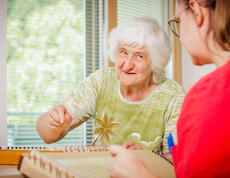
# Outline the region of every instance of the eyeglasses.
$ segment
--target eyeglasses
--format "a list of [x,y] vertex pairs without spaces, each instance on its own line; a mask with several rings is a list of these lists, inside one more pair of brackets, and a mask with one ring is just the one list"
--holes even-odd
[[182,9],[178,14],[174,16],[170,19],[169,18],[168,23],[170,26],[171,31],[177,36],[180,37],[180,30],[179,32],[180,28],[180,21],[179,17],[183,11],[187,9],[188,7],[189,9],[189,5],[186,5],[188,6],[184,6],[186,7]]
[[[168,23],[170,26],[171,31],[177,36],[180,37],[180,21],[179,17],[183,11],[187,9],[188,7],[189,9],[189,5],[187,5],[179,12],[178,13],[178,14],[174,16],[170,19],[169,18]],[[213,6],[213,2],[212,2],[205,4],[201,2],[197,1],[198,2],[200,6],[204,7]]]

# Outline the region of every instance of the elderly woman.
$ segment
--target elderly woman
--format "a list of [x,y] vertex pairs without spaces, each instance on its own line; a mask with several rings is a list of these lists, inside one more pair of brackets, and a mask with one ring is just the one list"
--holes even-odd
[[47,143],[55,142],[63,138],[68,132],[86,121],[91,117],[95,118],[94,140],[93,145],[107,146],[111,144],[118,144],[130,149],[150,149],[158,151],[163,147],[163,152],[168,152],[167,137],[170,132],[175,136],[176,132],[175,126],[183,99],[184,93],[182,87],[175,82],[165,77],[164,69],[168,62],[170,57],[170,48],[168,40],[156,21],[148,18],[137,18],[123,24],[111,31],[109,41],[110,49],[109,51],[110,59],[116,63],[116,68],[103,68],[93,73],[87,78],[68,96],[58,105],[40,117],[37,122],[37,130],[43,140]]

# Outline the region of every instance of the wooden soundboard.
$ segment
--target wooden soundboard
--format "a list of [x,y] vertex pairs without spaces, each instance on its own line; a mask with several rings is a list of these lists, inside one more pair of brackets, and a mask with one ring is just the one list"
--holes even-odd
[[36,150],[44,153],[51,152],[91,152],[104,151],[108,151],[108,148],[106,147],[102,147],[84,146],[69,146],[51,147],[11,147],[7,147],[3,146],[1,147],[0,148],[0,164],[15,165],[17,165],[19,162],[21,154],[31,152],[29,151]]

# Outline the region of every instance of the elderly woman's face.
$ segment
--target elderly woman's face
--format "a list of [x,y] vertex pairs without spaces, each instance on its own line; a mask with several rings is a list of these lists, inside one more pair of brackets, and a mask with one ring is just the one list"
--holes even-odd
[[133,47],[132,47],[125,44],[118,46],[117,56],[116,60],[117,64],[117,76],[120,81],[121,85],[129,86],[142,85],[150,82],[150,79],[152,82],[152,68],[151,59],[146,48],[146,47],[141,48]]

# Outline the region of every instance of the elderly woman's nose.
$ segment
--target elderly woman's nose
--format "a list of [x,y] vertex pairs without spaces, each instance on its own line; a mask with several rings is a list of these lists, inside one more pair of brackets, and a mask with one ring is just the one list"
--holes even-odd
[[127,60],[125,62],[126,67],[129,68],[133,68],[134,67],[133,58],[134,57],[131,56],[127,57]]

